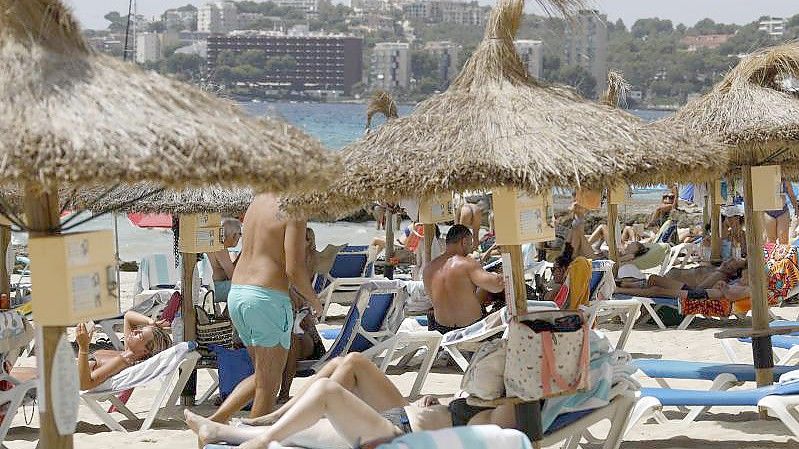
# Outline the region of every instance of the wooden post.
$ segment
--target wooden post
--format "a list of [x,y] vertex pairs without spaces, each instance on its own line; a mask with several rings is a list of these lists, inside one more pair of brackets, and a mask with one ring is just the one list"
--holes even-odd
[[613,268],[614,274],[618,273],[618,264],[619,260],[618,249],[618,243],[616,240],[616,232],[618,216],[618,205],[609,203],[608,206],[608,240],[609,258],[615,262]]
[[6,264],[8,247],[11,241],[11,230],[10,226],[0,225],[0,248],[2,248],[2,253],[4,257],[0,260],[0,294],[8,294],[10,300],[10,275]]
[[[751,167],[743,165],[742,170],[744,185],[746,239],[747,245],[747,264],[749,280],[751,291],[752,325],[753,331],[762,331],[769,329],[769,306],[767,300],[766,282],[764,266],[762,212],[753,210],[753,191]],[[770,335],[752,337],[752,343],[753,357],[757,383],[758,387],[770,385],[773,383],[773,353]]]
[[526,314],[527,308],[527,298],[523,264],[523,257],[521,245],[505,245],[501,247],[502,253],[506,253],[510,255],[511,263],[511,267],[503,266],[503,271],[507,270],[511,270],[511,275],[513,283],[512,288],[513,288],[516,310],[518,314]]
[[432,259],[431,255],[432,251],[433,240],[435,236],[435,224],[423,224],[423,230],[424,244],[422,258],[424,266],[430,263]]
[[[181,278],[181,292],[182,296],[181,309],[183,320],[183,341],[191,341],[196,339],[196,314],[194,309],[193,292],[194,269],[196,268],[197,255],[193,253],[180,253],[182,269]],[[184,388],[181,394],[181,404],[185,406],[193,406],[196,394],[196,370]]]
[[[710,200],[710,213],[711,235],[711,261],[716,262],[721,261],[721,236],[720,211],[721,205],[716,203],[716,199],[719,194],[716,190],[717,186],[716,182],[710,182],[708,185],[708,189]],[[747,220],[747,230],[749,225]],[[750,174],[750,181],[751,179],[751,172]]]
[[[73,449],[73,434],[60,435],[57,429],[52,408],[54,393],[61,394],[51,390],[51,380],[54,358],[59,341],[66,328],[62,326],[43,326],[42,331],[41,347],[37,348],[37,363],[44,365],[40,372],[44,373],[44,379],[40,379],[39,388],[44,388],[45,407],[40,406],[40,434],[37,447],[43,449]],[[59,205],[57,192],[41,192],[31,187],[26,185],[24,205],[31,237],[36,237],[59,234]],[[44,298],[38,297],[36,301],[57,301],[59,298]]]
[[394,256],[395,251],[394,246],[394,219],[395,215],[393,212],[389,212],[386,217],[385,238],[386,242],[385,251],[385,258],[386,264],[384,268],[384,276],[388,279],[393,279],[394,271],[394,267],[391,263],[391,260]]

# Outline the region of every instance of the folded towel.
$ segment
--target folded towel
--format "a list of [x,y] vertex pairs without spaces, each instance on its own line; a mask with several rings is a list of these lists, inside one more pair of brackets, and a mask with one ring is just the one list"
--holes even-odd
[[183,360],[186,354],[197,345],[192,342],[183,342],[165,350],[146,360],[136,365],[127,368],[112,377],[91,391],[91,393],[114,392],[126,390],[150,383],[152,381],[166,376],[175,371]]
[[377,449],[483,449],[487,447],[493,447],[507,449],[531,449],[532,445],[527,437],[516,429],[503,429],[494,425],[478,425],[458,427],[424,432],[415,432],[398,437],[390,443],[380,445]]

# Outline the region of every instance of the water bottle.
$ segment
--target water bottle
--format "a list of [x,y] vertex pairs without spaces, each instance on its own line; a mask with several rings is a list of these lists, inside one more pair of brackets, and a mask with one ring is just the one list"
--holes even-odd
[[184,342],[184,323],[182,315],[182,311],[178,310],[173,320],[171,325],[172,329],[173,339],[175,343]]

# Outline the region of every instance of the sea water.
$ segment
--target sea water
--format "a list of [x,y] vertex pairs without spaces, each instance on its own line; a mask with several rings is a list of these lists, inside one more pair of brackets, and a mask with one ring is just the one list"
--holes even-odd
[[[274,116],[282,118],[318,139],[328,148],[337,150],[358,139],[364,134],[366,110],[366,104],[308,103],[284,102],[262,102],[260,103],[241,103],[243,109],[255,116]],[[113,229],[116,220],[118,231],[119,251],[121,260],[140,260],[143,256],[154,253],[172,253],[174,244],[171,229],[142,229],[131,224],[124,214],[115,215],[109,214],[97,218],[76,228],[75,231]],[[322,249],[328,244],[339,245],[343,244],[362,245],[369,244],[375,236],[381,235],[384,231],[376,231],[374,222],[360,223],[336,222],[338,223],[312,223],[308,225],[315,230],[318,249]],[[635,111],[630,111],[645,120],[650,121],[664,117],[667,113],[659,111]],[[14,232],[13,237],[14,244],[26,244],[27,234]],[[412,110],[411,106],[399,105],[399,116],[407,115]],[[638,195],[651,195],[655,198],[659,198],[660,188],[653,191],[642,192]],[[376,115],[373,120],[373,126],[377,126],[384,121],[382,115]]]

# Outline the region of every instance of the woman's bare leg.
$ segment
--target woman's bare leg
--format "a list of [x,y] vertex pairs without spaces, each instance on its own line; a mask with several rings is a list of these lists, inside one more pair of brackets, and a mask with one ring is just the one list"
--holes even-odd
[[683,282],[665,277],[657,275],[651,275],[647,280],[647,285],[650,287],[659,287],[671,290],[681,290],[685,284]]
[[588,243],[592,244],[596,242],[607,242],[608,238],[607,235],[608,233],[606,224],[599,224],[595,229],[588,239]]
[[664,288],[662,287],[652,286],[654,287],[640,288],[618,288],[615,290],[619,293],[633,296],[654,297],[666,297],[677,298],[686,290]]
[[229,443],[240,444],[247,442],[242,448],[251,447],[266,448],[271,441],[281,441],[315,424],[322,418],[327,418],[338,432],[352,444],[360,440],[365,441],[392,436],[396,431],[396,427],[367,404],[336,382],[329,379],[318,379],[307,391],[300,401],[272,426],[265,429],[252,428],[245,431],[240,428],[222,425],[187,414],[187,421],[192,422],[192,428],[197,428],[200,439],[205,443],[225,441]]
[[375,410],[384,411],[396,407],[408,405],[407,401],[388,378],[370,361],[359,353],[353,353],[341,358],[337,358],[330,361],[290,400],[274,412],[259,418],[242,421],[248,424],[255,425],[268,425],[274,423],[291,409],[307,393],[308,389],[320,379],[329,378],[354,394]]
[[766,242],[775,242],[777,238],[777,223],[775,219],[768,214],[764,212],[763,215],[763,226],[764,230]]

